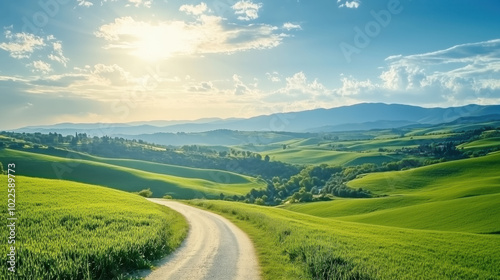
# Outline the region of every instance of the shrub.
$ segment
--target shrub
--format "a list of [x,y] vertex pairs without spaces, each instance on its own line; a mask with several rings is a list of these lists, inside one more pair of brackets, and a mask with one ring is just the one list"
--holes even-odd
[[144,189],[138,192],[137,194],[144,197],[148,198],[152,197],[152,193],[153,194],[151,190],[150,189],[149,187],[148,189]]

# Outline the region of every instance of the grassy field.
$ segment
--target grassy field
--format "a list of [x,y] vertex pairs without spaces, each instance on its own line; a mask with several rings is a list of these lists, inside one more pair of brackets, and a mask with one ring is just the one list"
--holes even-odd
[[226,183],[241,184],[248,183],[252,178],[242,175],[226,171],[209,169],[193,168],[182,166],[157,163],[146,161],[130,159],[121,159],[100,157],[68,150],[56,149],[28,149],[29,152],[54,156],[75,159],[79,159],[102,163],[119,166],[165,175],[169,175],[178,177],[204,179],[202,180],[214,181],[218,179],[222,179],[222,183]]
[[[452,134],[409,136],[389,138],[375,137],[378,139],[333,141],[318,138],[298,139],[283,142],[278,145],[274,144],[266,146],[259,146],[254,149],[264,155],[269,155],[271,159],[285,162],[293,164],[301,164],[305,165],[314,164],[346,165],[350,166],[371,163],[379,165],[385,162],[398,161],[404,158],[402,155],[397,155],[392,152],[397,149],[413,147],[417,147],[422,144],[429,144],[446,137],[452,136]],[[287,145],[287,149],[283,149],[283,145]],[[385,150],[382,152],[378,149]]]
[[[132,269],[149,267],[152,260],[160,258],[179,246],[186,234],[188,226],[184,218],[178,213],[150,202],[139,196],[111,189],[67,181],[42,179],[16,176],[16,223],[17,277],[7,277],[7,254],[10,246],[5,241],[2,246],[0,279],[115,279]],[[3,202],[0,206],[0,214],[3,221],[7,219],[7,204]],[[7,176],[1,175],[0,185],[7,195]],[[5,237],[9,234],[7,226],[1,226],[0,234]]]
[[500,279],[500,252],[498,248],[500,241],[500,235],[484,235],[465,233],[418,230],[372,225],[311,216],[282,209],[257,206],[231,202],[213,201],[190,201],[191,204],[219,213],[228,218],[248,233],[256,246],[262,268],[264,279],[415,279]]
[[263,183],[254,178],[223,171],[177,167],[134,160],[105,159],[69,152],[65,157],[48,155],[8,149],[0,149],[0,161],[6,165],[7,161],[16,163],[19,167],[18,173],[27,176],[54,179],[61,179],[110,187],[131,192],[139,191],[150,187],[154,197],[161,197],[166,194],[183,199],[207,197],[216,198],[222,192],[226,195],[243,195],[247,193],[253,188],[261,188]]
[[459,146],[458,148],[462,148],[462,147],[467,150],[470,149],[483,149],[496,148],[500,147],[500,137],[491,137],[493,138],[482,139],[467,143]]
[[493,233],[500,232],[500,179],[500,153],[495,153],[488,156],[443,163],[433,165],[405,171],[377,173],[370,174],[350,182],[349,186],[355,188],[362,187],[378,194],[389,194],[389,196],[371,199],[338,199],[333,201],[307,204],[287,205],[285,209],[316,216],[334,218],[349,221],[406,228],[454,231],[477,233]]
[[375,152],[364,153],[356,152],[335,151],[314,147],[300,147],[294,148],[277,150],[266,153],[261,153],[269,155],[271,159],[285,162],[293,164],[302,164],[306,165],[313,164],[320,164],[324,163],[332,165],[356,165],[366,163],[382,164],[383,163],[398,160],[400,158],[383,153]]

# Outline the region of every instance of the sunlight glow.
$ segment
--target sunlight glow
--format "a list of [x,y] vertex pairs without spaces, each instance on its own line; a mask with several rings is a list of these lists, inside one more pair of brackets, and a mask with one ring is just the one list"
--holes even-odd
[[152,26],[143,29],[141,33],[135,35],[137,40],[136,44],[133,48],[132,54],[144,60],[157,60],[169,58],[176,54],[189,53],[193,46],[188,42],[192,41],[189,32],[186,32],[185,27],[181,23],[164,26]]

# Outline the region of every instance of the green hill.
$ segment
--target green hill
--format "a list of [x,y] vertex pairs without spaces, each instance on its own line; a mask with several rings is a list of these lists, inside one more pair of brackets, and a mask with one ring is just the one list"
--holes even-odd
[[[252,189],[261,187],[263,183],[253,178],[223,171],[177,167],[131,160],[122,160],[98,158],[68,152],[65,157],[47,155],[8,149],[1,149],[0,154],[0,163],[13,162],[17,164],[19,173],[26,176],[53,179],[61,179],[110,187],[131,192],[139,191],[146,188],[150,188],[155,198],[168,194],[176,198],[217,197],[222,193],[229,195],[244,195]],[[199,174],[206,179],[192,178]],[[190,177],[181,177],[181,173],[185,175],[190,173]],[[208,177],[212,177],[211,181]],[[178,176],[167,174],[174,174]]]
[[343,220],[397,227],[438,230],[471,232],[472,233],[491,233],[500,232],[500,172],[500,153],[495,153],[484,157],[461,160],[437,164],[405,171],[373,173],[349,182],[349,187],[367,189],[377,194],[388,194],[390,196],[370,199],[339,199],[327,202],[293,205],[288,205],[284,208],[294,211],[322,217],[334,218]]
[[254,242],[262,265],[263,279],[381,279],[498,279],[500,275],[500,252],[498,248],[500,236],[465,233],[408,229],[342,221],[335,219],[322,218],[275,208],[218,201],[192,201],[195,205],[209,209],[229,218],[248,233]]
[[[14,217],[9,215],[6,202],[0,205],[0,216],[4,222],[9,217],[17,218],[16,237],[17,279],[124,279],[119,276],[133,269],[149,267],[152,260],[158,259],[171,252],[180,245],[187,232],[188,226],[184,218],[178,213],[169,209],[147,201],[140,196],[106,188],[67,181],[43,179],[15,176],[15,186],[16,204]],[[0,279],[15,279],[7,277],[7,257],[10,247],[6,238],[2,245]],[[7,198],[7,176],[0,175],[0,184]],[[0,228],[0,236],[9,236],[8,229],[5,225]],[[21,164],[15,169],[21,171]]]
[[333,165],[357,165],[367,163],[381,164],[385,162],[400,160],[396,157],[382,153],[376,152],[365,153],[353,152],[333,151],[322,148],[300,147],[288,149],[283,150],[283,149],[262,153],[270,156],[274,160],[282,161],[293,164],[320,164],[325,163]]

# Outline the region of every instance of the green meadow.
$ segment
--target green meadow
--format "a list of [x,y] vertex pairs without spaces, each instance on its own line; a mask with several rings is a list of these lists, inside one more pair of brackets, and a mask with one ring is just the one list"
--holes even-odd
[[264,279],[392,279],[498,279],[500,275],[500,252],[497,248],[500,244],[500,236],[430,230],[418,230],[383,226],[325,218],[290,211],[285,209],[273,208],[231,202],[194,200],[188,203],[219,213],[228,218],[248,233],[256,247],[263,273]]
[[[186,234],[188,226],[184,218],[178,213],[150,202],[137,195],[111,189],[68,181],[33,178],[16,175],[15,180],[16,210],[14,215],[17,219],[16,236],[17,264],[16,279],[123,279],[130,270],[150,267],[152,261],[166,255],[178,247]],[[0,278],[7,277],[7,255],[10,246],[5,241],[2,246]],[[5,221],[8,215],[6,202],[0,205],[0,217]],[[7,176],[1,174],[0,179],[2,189],[7,190]],[[9,235],[7,227],[1,226],[0,231],[1,236]]]
[[311,215],[363,223],[406,228],[465,232],[486,234],[500,232],[500,172],[500,153],[495,153],[484,157],[460,160],[432,165],[405,171],[373,173],[349,182],[349,186],[355,188],[361,187],[380,195],[389,195],[382,197],[367,199],[336,199],[332,201],[307,204],[294,204],[284,206],[286,209]]
[[184,199],[206,197],[217,198],[221,192],[227,195],[243,195],[247,193],[253,188],[258,188],[262,186],[262,182],[250,177],[224,171],[179,167],[134,160],[109,159],[94,157],[71,152],[58,151],[61,155],[57,156],[7,149],[0,149],[0,161],[5,163],[9,161],[15,163],[20,167],[18,172],[25,176],[55,179],[61,179],[109,187],[131,192],[135,192],[149,188],[153,193],[153,197],[161,197],[165,195],[170,195],[175,198],[180,198]]

